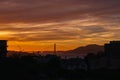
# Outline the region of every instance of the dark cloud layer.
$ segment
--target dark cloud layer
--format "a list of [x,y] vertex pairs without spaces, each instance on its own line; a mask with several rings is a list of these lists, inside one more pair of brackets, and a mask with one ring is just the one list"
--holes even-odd
[[88,14],[92,16],[96,16],[100,17],[106,15],[110,15],[110,16],[114,14],[119,14],[120,12],[120,8],[119,10],[120,5],[120,1],[118,0],[0,0],[0,22],[8,23],[21,22],[47,22],[68,20],[82,17],[85,15],[83,14]]

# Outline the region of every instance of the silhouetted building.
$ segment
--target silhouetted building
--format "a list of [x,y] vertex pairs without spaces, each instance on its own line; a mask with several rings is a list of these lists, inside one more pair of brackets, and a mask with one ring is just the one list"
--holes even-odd
[[7,53],[7,40],[0,40],[0,58],[2,58],[6,57]]
[[85,60],[87,64],[88,70],[92,70],[97,69],[106,68],[107,67],[106,64],[106,62],[107,64],[106,59],[103,53],[100,53],[100,56],[99,54],[95,54],[91,53],[92,54],[88,54],[85,58]]
[[81,69],[86,70],[87,70],[87,65],[83,59],[79,58],[72,58],[68,59],[62,60],[62,68],[69,70]]
[[109,68],[120,68],[120,41],[110,41],[110,43],[106,44],[105,43],[104,49],[106,50],[104,50],[106,54],[107,60],[107,64]]

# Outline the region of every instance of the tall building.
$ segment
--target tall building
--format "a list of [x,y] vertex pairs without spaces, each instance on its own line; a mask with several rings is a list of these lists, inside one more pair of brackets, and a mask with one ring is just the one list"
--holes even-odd
[[111,68],[120,68],[120,41],[110,41],[110,43],[106,44],[105,43],[104,50],[106,54],[108,66]]
[[0,40],[0,58],[2,58],[6,57],[7,53],[7,40]]

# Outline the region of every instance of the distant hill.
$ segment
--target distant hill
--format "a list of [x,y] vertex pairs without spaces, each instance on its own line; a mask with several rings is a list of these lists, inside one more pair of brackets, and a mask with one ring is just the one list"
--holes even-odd
[[79,47],[75,49],[64,52],[65,53],[61,56],[72,56],[70,57],[75,56],[84,56],[88,54],[88,53],[92,53],[96,54],[101,51],[104,51],[104,46],[96,45],[97,44],[92,44],[90,45]]
[[92,53],[96,53],[102,51],[104,51],[104,47],[99,45],[93,44],[89,45],[83,47],[79,47],[75,49],[68,51],[66,52],[69,53],[82,54]]

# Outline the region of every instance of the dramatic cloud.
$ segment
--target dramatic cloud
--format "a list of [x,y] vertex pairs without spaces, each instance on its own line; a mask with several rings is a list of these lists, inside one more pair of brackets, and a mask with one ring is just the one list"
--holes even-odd
[[120,5],[120,0],[0,0],[0,34],[1,38],[0,39],[7,39],[13,41],[21,41],[26,43],[29,42],[33,42],[37,41],[44,42],[58,42],[62,44],[62,43],[70,45],[70,44],[74,47],[81,45],[92,44],[90,43],[102,44],[110,40],[119,40],[120,38],[119,34],[120,32]]
[[7,23],[14,22],[44,22],[48,21],[49,22],[56,21],[60,21],[74,19],[78,18],[78,19],[82,17],[84,18],[85,14],[87,14],[93,16],[97,16],[99,17],[107,15],[118,14],[120,13],[119,7],[120,1],[118,0],[34,0],[36,1],[30,0],[5,0],[0,2],[0,16],[1,22],[9,22]]

